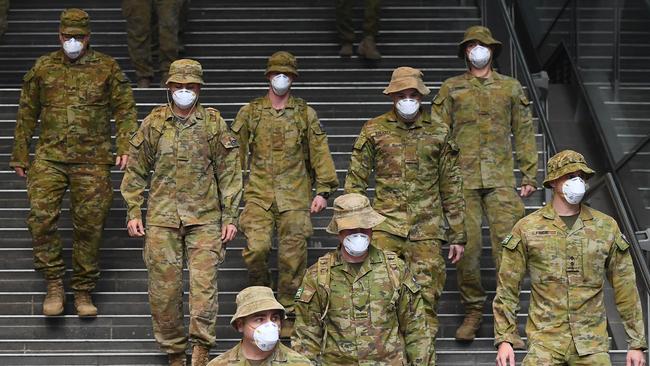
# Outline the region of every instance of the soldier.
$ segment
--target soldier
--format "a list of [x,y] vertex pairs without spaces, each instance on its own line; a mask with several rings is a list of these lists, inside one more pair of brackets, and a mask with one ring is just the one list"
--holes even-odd
[[426,319],[426,312],[420,287],[405,264],[395,253],[382,250],[370,244],[373,234],[373,228],[387,219],[373,210],[368,199],[362,195],[353,193],[337,197],[334,202],[334,215],[326,231],[332,234],[336,234],[340,243],[336,251],[323,255],[306,273],[301,287],[296,294],[296,326],[292,341],[292,347],[318,365],[419,365],[435,365],[433,344],[434,340]]
[[[168,71],[171,63],[178,58],[179,46],[179,27],[181,8],[184,0],[122,0],[122,11],[126,20],[127,34],[127,43],[131,60],[136,72],[138,88],[149,88],[154,74],[151,50],[152,33],[157,31],[159,47],[158,56],[161,74],[161,87],[165,87]],[[152,29],[152,18],[155,12],[157,19],[153,24],[157,24],[157,29]]]
[[207,366],[269,366],[279,364],[287,366],[310,366],[311,362],[307,358],[279,342],[279,335],[282,321],[286,318],[285,309],[275,298],[271,288],[262,286],[251,286],[241,291],[236,297],[237,309],[230,323],[236,329],[243,334],[242,340],[234,347],[211,361]]
[[613,287],[616,305],[627,333],[629,345],[626,366],[644,366],[645,362],[643,351],[646,347],[643,316],[628,242],[619,229],[614,219],[581,203],[586,188],[584,180],[596,173],[587,166],[584,157],[575,151],[565,150],[548,160],[547,175],[542,184],[553,192],[551,203],[517,222],[511,233],[504,240],[497,290],[493,305],[495,324],[495,344],[498,348],[497,366],[515,365],[512,344],[522,342],[517,333],[517,315],[520,286],[526,272],[530,272],[531,296],[526,332],[530,346],[522,365],[584,365],[595,366],[610,365],[606,314],[603,297],[605,276]]
[[[381,55],[377,49],[375,41],[379,30],[379,16],[381,0],[364,0],[365,4],[363,28],[364,32],[364,38],[359,44],[357,51],[360,56],[370,60],[377,60],[381,59]],[[354,28],[352,22],[352,12],[354,0],[336,0],[336,16],[337,30],[341,45],[339,55],[343,57],[350,57],[353,53],[353,48],[352,44],[355,38]]]
[[[123,170],[127,163],[128,137],[137,128],[135,102],[127,79],[113,58],[90,48],[90,18],[82,9],[66,9],[60,15],[59,40],[63,48],[41,57],[24,77],[16,124],[14,143],[10,165],[21,178],[27,176],[27,191],[31,208],[26,222],[33,239],[35,269],[43,272],[47,281],[47,293],[43,305],[43,315],[53,316],[63,314],[65,295],[62,279],[66,270],[62,255],[62,241],[57,232],[57,223],[65,190],[70,189],[70,209],[73,227],[73,249],[71,286],[74,291],[75,307],[78,316],[95,316],[97,312],[90,295],[99,277],[98,255],[104,223],[112,201],[112,186],[110,178],[110,166],[114,163]],[[29,157],[30,144],[40,119],[40,133],[34,160],[30,166]],[[111,115],[115,120],[117,157],[113,158],[111,138]]]
[[128,232],[130,236],[139,237],[145,236],[141,213],[148,174],[153,169],[148,200],[146,237],[143,256],[148,272],[149,301],[151,306],[154,334],[162,350],[169,355],[170,365],[184,365],[187,340],[183,322],[183,257],[185,253],[190,280],[189,297],[190,314],[189,335],[194,344],[192,355],[192,365],[206,365],[209,349],[215,342],[215,331],[218,307],[217,270],[225,255],[225,244],[235,237],[239,203],[241,198],[242,182],[237,141],[216,109],[204,107],[197,101],[203,81],[201,64],[193,60],[181,59],[172,63],[167,83],[173,102],[154,108],[131,139],[130,159],[121,186],[121,191],[127,206]]
[[508,235],[513,225],[525,214],[523,202],[516,192],[510,132],[514,134],[518,164],[522,175],[520,197],[529,197],[536,189],[537,153],[529,103],[520,84],[516,79],[502,75],[492,69],[491,62],[500,52],[501,44],[491,36],[490,30],[479,25],[468,28],[458,50],[458,56],[466,60],[469,69],[466,73],[446,80],[432,103],[432,118],[442,121],[450,127],[452,136],[460,148],[459,164],[462,172],[466,214],[467,244],[463,259],[458,263],[457,278],[462,303],[465,309],[465,319],[454,335],[459,341],[472,341],[480,326],[486,295],[481,283],[480,260],[482,245],[482,216],[484,211],[489,226],[493,258],[498,272],[500,253],[500,242]]
[[[268,267],[268,255],[271,248],[273,229],[277,228],[278,238],[278,300],[287,310],[287,314],[293,314],[293,297],[306,268],[307,252],[307,238],[313,233],[309,213],[321,212],[326,207],[328,196],[336,190],[338,182],[326,135],[313,109],[303,100],[290,95],[291,84],[298,75],[296,58],[288,52],[275,52],[267,61],[266,75],[271,84],[267,95],[256,99],[242,107],[235,118],[232,129],[239,137],[243,170],[249,172],[245,195],[246,203],[240,219],[240,226],[247,240],[247,245],[242,254],[248,268],[249,284],[270,286],[271,282]],[[284,334],[289,334],[293,319],[286,319]],[[312,182],[315,182],[315,195],[310,205]]]
[[[383,92],[393,99],[392,110],[365,123],[354,145],[345,185],[345,193],[366,193],[370,172],[374,170],[376,182],[374,208],[387,219],[373,229],[374,244],[379,248],[396,252],[406,261],[419,284],[423,287],[423,297],[428,308],[430,323],[434,337],[437,332],[438,322],[436,313],[437,303],[445,282],[445,262],[441,254],[441,245],[445,242],[450,243],[449,256],[454,264],[461,258],[465,241],[464,224],[464,203],[462,195],[462,179],[456,162],[458,149],[450,136],[448,126],[431,120],[428,113],[420,107],[421,97],[429,93],[429,89],[423,84],[421,71],[408,67],[399,67],[393,72],[390,84]],[[449,231],[445,230],[445,218],[449,225]]]

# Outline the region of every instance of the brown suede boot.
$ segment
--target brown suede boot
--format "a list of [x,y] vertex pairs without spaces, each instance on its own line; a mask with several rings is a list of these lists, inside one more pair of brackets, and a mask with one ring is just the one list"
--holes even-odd
[[370,36],[367,36],[359,43],[357,53],[362,57],[369,60],[381,60],[381,55],[377,49],[374,37]]
[[482,316],[481,311],[475,310],[476,311],[471,311],[466,314],[462,324],[457,330],[455,335],[455,339],[459,341],[472,341],[475,339],[476,333],[480,327]]
[[93,303],[90,293],[87,291],[75,291],[74,296],[74,303],[77,314],[81,317],[95,317],[97,314],[97,309]]
[[170,353],[169,355],[168,353],[168,358],[169,366],[186,366],[186,363],[187,359],[185,353]]
[[60,315],[64,312],[65,294],[62,279],[57,279],[53,280],[47,280],[47,293],[44,300],[43,305],[43,314],[47,316],[55,316]]
[[209,348],[202,345],[194,345],[192,351],[192,359],[191,366],[206,366],[209,360]]

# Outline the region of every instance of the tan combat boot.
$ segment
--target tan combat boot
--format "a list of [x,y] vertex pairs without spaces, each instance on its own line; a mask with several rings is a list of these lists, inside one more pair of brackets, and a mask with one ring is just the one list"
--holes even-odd
[[481,311],[475,310],[469,312],[466,314],[462,324],[457,330],[455,335],[455,339],[459,341],[473,341],[480,326],[482,318],[482,314]]
[[344,57],[351,57],[353,53],[353,47],[351,43],[347,42],[343,43],[342,44],[339,52],[339,56]]
[[47,316],[54,316],[61,315],[64,310],[65,294],[63,286],[63,279],[56,279],[54,280],[47,280],[47,293],[44,300],[43,305],[43,314]]
[[90,293],[87,291],[75,291],[74,296],[74,303],[77,314],[81,317],[93,317],[97,315],[97,309],[93,303]]
[[366,36],[360,43],[358,47],[358,54],[363,57],[369,60],[377,60],[381,59],[381,55],[377,49],[375,42],[374,37],[370,36]]
[[209,348],[201,345],[194,345],[192,351],[192,359],[191,366],[206,366],[209,360]]
[[168,356],[169,366],[186,366],[186,356],[184,352],[182,353],[172,353],[168,354]]

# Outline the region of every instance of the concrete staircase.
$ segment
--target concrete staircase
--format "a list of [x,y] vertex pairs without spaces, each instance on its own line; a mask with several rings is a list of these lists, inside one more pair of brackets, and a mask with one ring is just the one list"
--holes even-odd
[[[464,71],[464,64],[456,58],[456,45],[466,27],[480,23],[480,9],[464,0],[407,0],[384,0],[379,47],[384,56],[380,62],[371,64],[356,58],[340,59],[334,25],[334,8],[330,1],[320,0],[287,1],[253,0],[240,3],[193,0],[186,40],[186,55],[203,63],[207,84],[202,91],[201,102],[219,109],[230,123],[240,106],[249,100],[265,93],[267,86],[263,73],[267,57],[274,51],[284,49],[297,54],[301,75],[293,89],[295,95],[305,98],[316,109],[327,132],[340,181],[344,182],[352,144],[364,121],[390,109],[390,100],[381,94],[395,67],[406,65],[421,68],[434,95],[445,78]],[[125,210],[118,189],[122,174],[115,169],[112,174],[115,189],[113,206],[106,226],[101,254],[102,275],[94,296],[101,314],[94,320],[82,320],[75,315],[47,318],[41,315],[41,304],[45,291],[43,279],[32,267],[31,240],[24,221],[29,208],[24,182],[8,168],[21,78],[38,56],[58,48],[56,35],[59,13],[63,7],[82,6],[92,15],[92,47],[114,56],[130,77],[135,77],[127,55],[125,30],[118,1],[30,0],[22,3],[12,2],[8,32],[0,41],[0,195],[0,253],[0,365],[163,365],[167,361],[153,340],[147,295],[146,274],[141,257],[142,240],[128,238],[124,225]],[[455,343],[453,335],[462,318],[453,266],[448,266],[448,279],[440,306],[440,331],[437,345],[439,365],[494,365],[491,306],[487,303],[485,321],[476,340],[470,345]],[[240,253],[245,244],[240,235],[228,248],[226,260],[219,270],[220,305],[217,334],[218,343],[212,350],[213,355],[221,353],[238,341],[239,335],[227,324],[235,309],[234,297],[246,284],[246,271]],[[313,218],[315,232],[309,244],[309,263],[336,246],[336,240],[324,231],[331,215],[331,207]],[[139,119],[143,118],[154,106],[166,101],[163,89],[135,89]],[[481,268],[490,298],[494,296],[494,268],[489,256],[488,234],[484,228],[485,238]],[[71,263],[71,222],[66,197],[59,227],[64,238],[66,262]],[[529,212],[542,206],[544,197],[541,190],[525,201]],[[525,320],[529,291],[522,293],[521,326]],[[543,136],[537,135],[541,169],[544,153]],[[624,353],[612,351],[615,364],[624,364]],[[66,314],[73,314],[72,297],[69,292]],[[358,24],[362,13],[360,8],[356,10]],[[542,181],[543,172],[540,168],[537,181]]]

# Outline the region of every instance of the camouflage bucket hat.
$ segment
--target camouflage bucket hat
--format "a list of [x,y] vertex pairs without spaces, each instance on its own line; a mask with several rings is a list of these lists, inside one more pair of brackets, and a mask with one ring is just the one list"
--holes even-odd
[[169,72],[169,77],[166,82],[167,85],[172,82],[184,84],[193,83],[204,84],[202,77],[203,73],[201,64],[195,60],[187,59],[180,59],[175,61],[170,65]]
[[430,89],[426,87],[423,81],[423,73],[417,69],[409,67],[399,67],[394,70],[389,84],[382,93],[387,95],[396,92],[412,88],[416,89],[422,96],[430,94]]
[[286,310],[275,298],[271,288],[264,286],[250,286],[239,292],[236,298],[237,309],[230,322],[230,324],[234,326],[234,322],[238,319],[263,311],[272,310],[281,310],[286,319]]
[[491,32],[488,28],[481,26],[476,25],[468,28],[465,32],[463,40],[459,43],[458,48],[458,57],[465,60],[465,49],[468,42],[477,41],[483,44],[491,47],[493,51],[493,58],[497,58],[502,48],[502,43],[493,38]]
[[298,67],[296,57],[290,53],[285,51],[278,51],[269,57],[267,63],[267,67],[265,73],[267,75],[272,72],[287,74],[292,74],[297,77],[299,74],[297,70]]
[[595,171],[588,167],[585,159],[582,154],[571,150],[564,150],[553,156],[547,163],[547,174],[543,183],[544,187],[551,189],[550,182],[572,172],[582,171],[588,178],[594,175]]
[[362,228],[365,229],[373,228],[385,220],[385,217],[377,213],[371,206],[368,198],[363,195],[355,193],[351,193],[340,196],[335,199],[333,204],[334,208],[334,212],[332,220],[326,229],[327,233],[338,234],[341,230]]
[[79,34],[86,35],[90,34],[90,19],[88,14],[84,10],[76,8],[71,8],[65,10],[61,13],[60,20],[59,32],[63,34],[77,35]]

